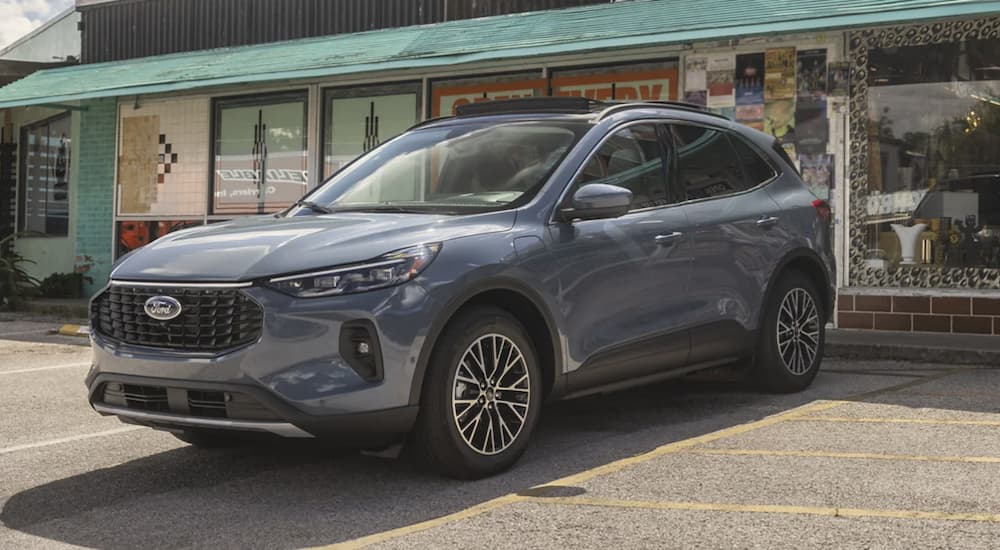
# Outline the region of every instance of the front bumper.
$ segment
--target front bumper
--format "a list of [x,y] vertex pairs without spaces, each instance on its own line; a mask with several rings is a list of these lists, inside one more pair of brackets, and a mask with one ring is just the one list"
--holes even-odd
[[[87,381],[92,406],[101,414],[115,415],[129,422],[171,430],[197,428],[265,432],[288,437],[325,437],[379,440],[410,431],[418,409],[410,400],[416,366],[431,319],[423,286],[412,283],[399,287],[350,296],[319,299],[296,299],[266,288],[256,287],[242,289],[265,310],[261,338],[248,346],[215,354],[144,348],[119,343],[94,330],[92,337],[94,360]],[[339,348],[344,343],[343,334],[360,323],[371,328],[378,342],[381,371],[377,377],[367,376],[345,360]]]

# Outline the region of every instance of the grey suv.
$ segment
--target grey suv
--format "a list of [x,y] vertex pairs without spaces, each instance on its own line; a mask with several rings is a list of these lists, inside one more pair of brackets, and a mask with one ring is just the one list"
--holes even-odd
[[404,441],[415,455],[450,476],[474,479],[509,468],[525,450],[544,402],[636,385],[736,361],[750,365],[750,378],[769,392],[804,390],[815,377],[823,355],[824,329],[834,299],[828,204],[813,197],[774,138],[684,104],[599,104],[582,99],[552,98],[468,105],[457,116],[424,123],[362,156],[285,212],[178,231],[126,256],[114,267],[110,284],[92,300],[93,366],[88,375],[89,399],[99,413],[169,431],[193,445],[220,445],[235,441],[234,434],[260,431],[287,437],[322,437],[366,447],[383,447]]

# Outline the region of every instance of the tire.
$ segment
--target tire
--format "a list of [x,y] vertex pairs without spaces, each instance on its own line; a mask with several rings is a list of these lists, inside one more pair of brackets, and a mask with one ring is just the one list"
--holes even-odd
[[493,307],[477,307],[463,311],[451,320],[434,347],[422,389],[420,412],[408,442],[410,453],[426,466],[444,475],[460,479],[478,479],[504,471],[514,464],[524,452],[538,419],[543,387],[537,354],[523,326],[509,312]]
[[754,383],[762,390],[773,393],[791,393],[804,390],[810,385],[818,372],[823,358],[826,316],[822,300],[814,283],[805,275],[797,271],[789,271],[781,276],[772,291],[762,321],[752,377]]

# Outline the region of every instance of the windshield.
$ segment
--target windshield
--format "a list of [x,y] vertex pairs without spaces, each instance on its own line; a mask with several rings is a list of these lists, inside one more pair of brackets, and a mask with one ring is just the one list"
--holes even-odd
[[427,212],[451,214],[473,213],[515,207],[530,200],[590,125],[582,122],[533,121],[504,123],[479,122],[416,130],[377,148],[333,176],[292,213],[297,215],[321,211],[370,211]]

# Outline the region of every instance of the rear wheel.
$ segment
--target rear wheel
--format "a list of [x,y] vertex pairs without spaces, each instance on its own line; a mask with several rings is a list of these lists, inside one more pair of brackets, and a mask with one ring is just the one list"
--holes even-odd
[[424,383],[420,411],[414,431],[410,437],[410,448],[425,465],[455,478],[474,479],[498,473],[510,467],[523,453],[537,421],[541,402],[542,382],[536,353],[522,325],[506,311],[490,307],[478,307],[461,313],[448,325],[434,349]]
[[778,393],[789,393],[803,390],[809,386],[819,370],[822,359],[825,339],[825,314],[818,290],[810,279],[800,272],[791,271],[781,276],[773,290],[771,301],[767,306],[762,323],[753,374],[754,382],[763,390]]

